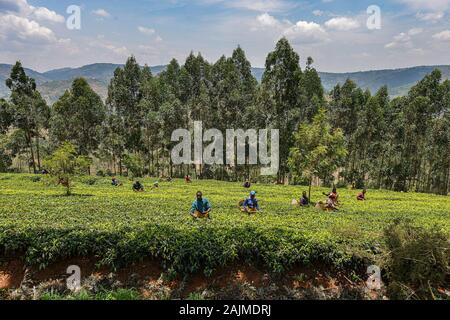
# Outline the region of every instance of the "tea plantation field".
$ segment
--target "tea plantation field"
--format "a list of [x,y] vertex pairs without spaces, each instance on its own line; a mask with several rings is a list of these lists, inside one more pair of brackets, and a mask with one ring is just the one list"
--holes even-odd
[[[160,188],[153,190],[149,188],[155,180],[149,178],[141,180],[148,189],[143,193],[134,193],[131,189],[131,181],[122,177],[123,187],[112,187],[108,178],[87,177],[78,179],[75,185],[73,196],[64,196],[64,190],[44,183],[42,176],[7,174],[1,174],[0,179],[0,251],[10,256],[19,255],[24,256],[28,264],[44,267],[50,263],[70,257],[83,256],[98,257],[102,263],[115,267],[146,258],[156,258],[168,270],[186,273],[203,271],[208,274],[218,267],[241,261],[245,261],[265,267],[274,272],[281,272],[296,264],[320,263],[336,267],[356,268],[366,258],[371,259],[383,252],[382,230],[397,218],[411,219],[414,224],[430,228],[439,228],[450,235],[450,197],[432,195],[369,190],[367,202],[357,202],[356,197],[357,191],[342,189],[338,190],[342,207],[338,213],[320,212],[313,208],[295,208],[291,206],[291,199],[299,197],[307,187],[267,185],[255,185],[251,188],[257,191],[263,212],[252,216],[245,215],[237,209],[237,203],[249,193],[238,183],[211,181],[194,181],[189,185],[180,180],[170,182],[160,182]],[[212,219],[195,221],[187,214],[197,190],[202,190],[213,206]],[[324,200],[322,193],[329,190],[322,188],[314,188],[312,196],[313,201]]]

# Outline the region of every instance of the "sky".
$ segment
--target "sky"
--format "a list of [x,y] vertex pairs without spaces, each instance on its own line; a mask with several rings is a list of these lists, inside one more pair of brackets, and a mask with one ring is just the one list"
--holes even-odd
[[[282,37],[286,37],[300,56],[303,67],[308,56],[314,57],[314,66],[320,71],[341,72],[398,68],[422,65],[450,64],[450,0],[299,0],[165,0],[0,0],[0,63],[13,63],[19,59],[27,67],[41,72],[56,68],[77,67],[93,63],[124,63],[129,55],[135,55],[141,65],[165,65],[174,57],[182,64],[190,51],[199,52],[212,63],[223,55],[229,56],[238,45],[242,47],[254,67],[263,67],[268,53],[273,50],[277,41]],[[74,5],[80,9],[79,19],[73,19],[73,11],[68,12],[68,8]],[[67,28],[75,23],[79,21],[80,28]]]

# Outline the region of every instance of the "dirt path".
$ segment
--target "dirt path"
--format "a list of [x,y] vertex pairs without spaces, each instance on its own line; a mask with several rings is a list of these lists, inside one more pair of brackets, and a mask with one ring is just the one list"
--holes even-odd
[[[115,271],[102,267],[98,268],[98,261],[94,258],[83,257],[69,259],[53,264],[42,270],[34,268],[26,268],[22,260],[18,259],[5,262],[0,264],[0,289],[11,291],[18,289],[25,298],[36,298],[36,288],[42,292],[55,291],[64,294],[68,293],[65,283],[68,276],[67,269],[71,265],[80,266],[82,286],[87,290],[95,292],[101,289],[132,288],[137,290],[144,299],[173,299],[199,297],[210,299],[334,299],[338,298],[351,299],[378,299],[382,297],[380,292],[376,293],[368,291],[362,277],[352,282],[351,276],[339,271],[327,270],[323,265],[316,268],[296,267],[281,275],[273,275],[255,267],[242,264],[237,264],[216,270],[212,275],[208,277],[201,273],[184,277],[178,276],[172,279],[165,273],[159,262],[151,260],[146,260]],[[33,287],[33,297],[29,292]]]

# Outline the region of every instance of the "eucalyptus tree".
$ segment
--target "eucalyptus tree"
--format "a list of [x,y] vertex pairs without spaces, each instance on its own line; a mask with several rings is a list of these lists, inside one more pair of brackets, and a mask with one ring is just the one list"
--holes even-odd
[[78,78],[73,81],[72,85],[54,105],[52,109],[50,136],[57,146],[65,142],[71,142],[77,150],[78,154],[86,156],[96,151],[100,144],[102,137],[101,133],[103,124],[106,118],[106,109],[99,95],[95,93],[84,78]]
[[125,134],[125,148],[132,152],[138,152],[142,144],[142,124],[143,114],[140,103],[142,97],[141,86],[143,77],[141,69],[133,55],[127,61],[124,67],[116,69],[108,87],[108,95],[106,104],[111,113],[117,116],[116,120],[120,121],[121,127],[119,131]]
[[289,155],[289,150],[293,143],[293,138],[292,133],[296,128],[301,118],[299,85],[301,80],[302,74],[299,62],[299,56],[293,49],[286,38],[282,38],[276,45],[275,50],[267,55],[265,69],[261,82],[262,91],[272,103],[263,105],[262,109],[268,106],[272,109],[262,111],[270,118],[271,125],[280,130],[280,139],[283,143],[280,146],[280,171],[278,175],[278,181],[283,181],[288,170],[287,165],[287,159]]
[[50,115],[50,109],[45,101],[37,90],[35,80],[27,76],[20,62],[17,62],[12,68],[10,76],[6,81],[6,85],[11,90],[10,103],[10,114],[13,126],[23,131],[26,138],[26,142],[30,157],[30,163],[35,173],[40,166],[40,151],[39,144],[43,134],[42,131],[48,127],[48,122]]

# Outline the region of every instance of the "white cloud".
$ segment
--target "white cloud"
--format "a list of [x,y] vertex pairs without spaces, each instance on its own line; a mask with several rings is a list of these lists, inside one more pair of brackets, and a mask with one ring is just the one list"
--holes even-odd
[[[0,0],[0,34],[1,48],[0,52],[1,62],[12,63],[18,59],[36,64],[40,66],[45,65],[53,65],[57,59],[66,59],[79,51],[77,45],[70,39],[59,38],[48,24],[59,23],[64,23],[65,18],[54,11],[44,7],[36,7],[32,6],[25,0]],[[47,58],[52,55],[52,59]],[[47,25],[43,25],[46,21]]]
[[124,46],[116,45],[108,42],[100,41],[92,41],[89,46],[105,49],[119,57],[127,57],[131,55],[131,54],[128,48]]
[[272,16],[267,13],[266,13],[259,15],[257,18],[258,23],[262,26],[265,27],[272,27],[279,26],[280,24],[278,20]]
[[65,22],[65,18],[61,15],[58,14],[54,11],[52,11],[44,7],[33,8],[32,16],[38,20],[45,21],[43,20],[48,21],[60,23],[64,23]]
[[327,32],[323,29],[324,28],[315,22],[299,21],[296,24],[286,29],[282,34],[286,37],[291,41],[296,44],[303,43],[314,43],[326,41],[328,40],[328,36]]
[[359,27],[359,24],[357,20],[351,18],[343,17],[337,17],[329,20],[325,22],[325,26],[330,29],[333,29],[341,31],[346,31],[355,29]]
[[393,41],[385,45],[385,48],[389,49],[400,48],[406,48],[410,49],[414,47],[413,41],[413,37],[423,32],[423,29],[419,28],[412,28],[407,32],[403,32],[395,36],[394,35]]
[[128,49],[124,46],[119,47],[112,45],[105,45],[105,49],[106,48],[110,50],[116,54],[120,56],[126,57],[130,56],[130,53]]
[[441,32],[440,32],[433,35],[433,39],[435,39],[441,41],[449,41],[450,39],[450,30],[446,30]]
[[140,26],[138,27],[138,31],[142,33],[147,35],[151,35],[155,34],[156,31],[154,29]]
[[267,13],[257,16],[256,20],[251,29],[253,31],[258,31],[262,30],[266,34],[273,36],[278,39],[281,37],[285,37],[294,43],[316,43],[326,41],[328,40],[328,35],[325,29],[321,25],[314,22],[303,21],[299,21],[295,24],[287,20],[279,20]]
[[44,7],[35,7],[31,5],[25,0],[0,0],[0,13],[3,12],[8,14],[12,14],[23,17],[35,19],[39,21],[44,21],[62,23],[66,20],[62,15],[57,14],[56,12]]
[[92,15],[93,14],[100,17],[105,18],[107,18],[111,16],[109,12],[108,13],[105,9],[101,9],[102,8],[92,11]]
[[435,22],[441,20],[444,16],[445,15],[444,12],[436,12],[422,13],[420,12],[416,14],[416,17],[420,20],[424,21],[428,21]]
[[413,28],[409,30],[408,33],[410,36],[414,36],[422,33],[423,31],[423,29],[421,28]]
[[450,8],[450,0],[396,0],[403,3],[413,8],[413,9],[422,10],[428,10],[436,12],[437,11],[444,11]]
[[29,6],[26,0],[0,0],[0,12],[5,12],[9,13],[13,12],[18,13],[23,12],[26,8],[30,7]]
[[313,13],[313,15],[317,16],[321,16],[325,13],[323,11],[319,10],[315,10],[311,13]]
[[19,40],[36,43],[52,43],[58,41],[53,31],[50,29],[41,25],[35,21],[30,20],[26,18],[10,14],[0,15],[0,34],[3,39],[8,39],[16,41]]
[[231,8],[262,12],[281,12],[289,10],[294,8],[298,5],[294,1],[282,0],[200,0],[201,3],[211,4],[215,4],[220,3],[225,6]]

